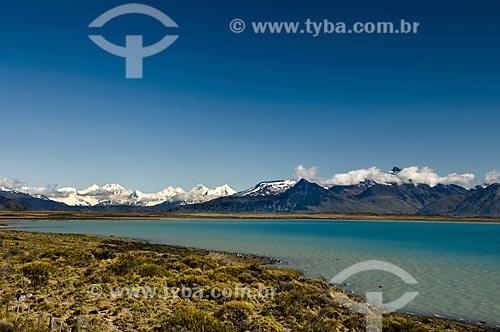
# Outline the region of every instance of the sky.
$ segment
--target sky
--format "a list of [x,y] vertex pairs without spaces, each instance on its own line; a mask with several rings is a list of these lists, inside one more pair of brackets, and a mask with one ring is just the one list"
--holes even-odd
[[[166,28],[153,18],[142,15],[127,15],[113,19],[97,31],[111,42],[124,45],[126,35],[143,35],[146,46],[155,43],[167,34],[179,35],[178,40],[163,52],[144,60],[144,78],[140,80],[125,79],[125,60],[102,50],[87,37],[96,30],[87,26],[105,11],[128,2],[91,0],[57,1],[24,0],[4,3],[0,15],[0,125],[2,141],[0,148],[0,177],[19,179],[35,186],[54,185],[82,188],[92,184],[117,183],[147,192],[158,191],[169,185],[189,188],[200,182],[211,187],[227,183],[239,191],[264,180],[291,178],[297,166],[318,167],[325,177],[356,169],[428,166],[440,174],[475,173],[480,183],[486,173],[500,168],[499,142],[500,138],[500,2],[492,0],[458,1],[319,1],[227,1],[145,0],[140,2],[165,12],[180,28]],[[304,21],[309,18],[318,21],[416,21],[420,23],[418,35],[319,35],[253,34],[249,22],[260,21]],[[236,18],[247,21],[247,31],[237,34],[230,31],[229,22]]]

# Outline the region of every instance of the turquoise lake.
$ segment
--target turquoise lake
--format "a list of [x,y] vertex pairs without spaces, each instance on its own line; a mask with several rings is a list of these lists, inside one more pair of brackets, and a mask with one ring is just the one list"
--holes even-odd
[[405,292],[419,292],[417,298],[400,311],[477,322],[500,326],[500,224],[472,223],[327,221],[303,220],[171,220],[165,221],[63,221],[21,222],[12,225],[38,227],[28,230],[39,232],[90,234],[140,239],[155,243],[177,245],[222,251],[254,254],[272,257],[286,262],[278,267],[297,269],[310,276],[323,277],[329,280],[346,268],[358,263],[370,260],[380,260],[397,265],[409,273],[419,282],[415,285],[409,285],[390,273],[377,271],[361,273],[349,278],[342,288],[363,296],[366,292],[383,292],[385,303],[399,298]]

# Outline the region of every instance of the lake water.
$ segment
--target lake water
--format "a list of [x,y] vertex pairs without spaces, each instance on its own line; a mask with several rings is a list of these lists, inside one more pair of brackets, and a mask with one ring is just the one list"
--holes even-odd
[[477,322],[482,321],[490,325],[500,325],[500,224],[412,222],[396,222],[260,220],[180,220],[176,221],[64,221],[22,222],[14,225],[41,227],[29,230],[39,232],[94,234],[104,236],[128,237],[159,243],[269,256],[288,262],[282,267],[298,269],[311,276],[321,276],[329,280],[346,268],[366,260],[382,260],[396,265],[407,271],[418,281],[418,285],[409,285],[388,272],[370,272],[360,273],[350,278],[342,287],[363,296],[367,291],[383,292],[385,303],[397,299],[405,292],[419,292],[419,296],[400,311],[466,320]]

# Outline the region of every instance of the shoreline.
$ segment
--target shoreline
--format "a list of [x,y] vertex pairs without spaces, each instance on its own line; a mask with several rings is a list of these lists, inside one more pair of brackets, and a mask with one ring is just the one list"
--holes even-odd
[[[197,253],[208,253],[207,257],[248,264],[256,264],[260,266],[264,269],[278,269],[286,272],[299,274],[302,278],[312,281],[316,279],[310,276],[305,275],[303,271],[292,269],[288,269],[283,266],[272,266],[273,264],[278,265],[284,265],[288,262],[276,258],[242,253],[221,251],[185,246],[173,245],[162,243],[156,243],[141,239],[107,236],[101,236],[84,234],[38,233],[36,231],[22,230],[13,230],[14,226],[1,229],[5,225],[0,225],[0,235],[5,232],[14,234],[21,233],[35,235],[44,235],[60,237],[66,237],[70,236],[80,238],[98,238],[102,240],[116,241],[123,243],[138,243],[147,246],[156,247],[166,249],[175,249],[183,251],[189,251]],[[474,328],[485,328],[485,331],[500,331],[500,326],[487,324],[481,321],[475,321],[437,315],[432,313],[426,314],[422,314],[402,311],[387,314],[390,316],[400,316],[415,319],[420,322],[425,321],[440,321],[446,324],[457,324]],[[365,302],[359,295],[344,289],[336,288],[332,285],[328,284],[332,289],[339,290],[345,295],[350,297],[360,302]]]
[[143,221],[159,220],[160,221],[175,220],[196,219],[200,220],[209,219],[219,219],[242,220],[246,219],[263,220],[334,220],[357,221],[376,221],[441,222],[456,223],[460,222],[477,223],[500,223],[500,218],[475,217],[465,218],[457,218],[446,216],[406,215],[385,215],[363,214],[325,213],[172,213],[168,212],[162,213],[140,213],[134,212],[126,213],[104,212],[90,212],[80,211],[76,212],[66,211],[22,211],[0,210],[0,223],[5,222],[49,220],[62,220],[66,221],[75,220]]

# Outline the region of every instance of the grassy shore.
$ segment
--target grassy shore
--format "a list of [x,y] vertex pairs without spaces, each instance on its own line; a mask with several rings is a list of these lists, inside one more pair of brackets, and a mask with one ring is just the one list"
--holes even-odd
[[[21,232],[0,231],[0,331],[38,331],[39,320],[42,332],[49,331],[50,317],[54,331],[102,331],[235,331],[365,331],[365,319],[362,315],[351,312],[331,296],[333,289],[324,280],[305,277],[296,271],[264,267],[270,261],[264,258],[160,245],[154,245],[138,241],[77,235],[40,234]],[[391,314],[384,317],[384,331],[493,331],[487,328],[438,319]],[[195,295],[184,290],[196,290]]]
[[0,222],[31,220],[157,220],[180,219],[301,219],[332,220],[363,220],[416,221],[438,221],[461,222],[495,222],[500,223],[500,219],[496,219],[483,217],[461,218],[456,218],[444,216],[400,215],[349,214],[335,213],[157,213],[151,212],[145,213],[125,212],[119,213],[115,212],[57,211],[22,211],[0,210]]

